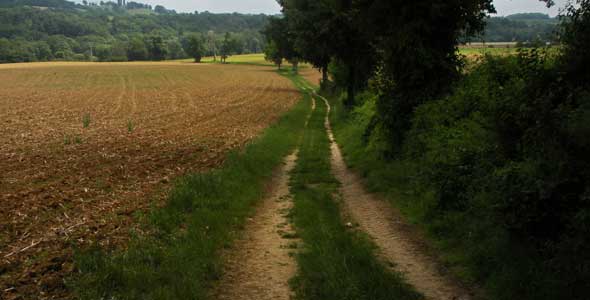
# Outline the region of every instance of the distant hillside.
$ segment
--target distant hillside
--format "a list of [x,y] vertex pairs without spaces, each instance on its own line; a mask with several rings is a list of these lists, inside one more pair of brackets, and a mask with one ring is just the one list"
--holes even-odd
[[[187,57],[183,45],[187,35],[197,33],[207,40],[207,52],[212,55],[219,47],[225,33],[230,32],[232,52],[236,54],[262,52],[264,41],[260,32],[268,21],[268,16],[263,15],[196,13],[179,13],[159,5],[153,6],[131,1],[101,1],[97,3],[84,1],[80,4],[63,0],[0,0],[0,63],[58,60],[88,60],[111,61],[176,59]],[[543,14],[517,14],[505,17],[490,17],[484,36],[471,41],[502,42],[554,41],[558,20]]]
[[73,9],[79,7],[84,7],[75,3],[63,0],[0,0],[0,7],[5,7],[3,8],[12,7],[32,6],[39,7],[44,7],[66,9]]
[[260,32],[268,20],[268,15],[259,15],[196,13],[178,13],[159,5],[154,7],[136,2],[128,2],[124,5],[113,2],[88,3],[80,4],[63,0],[0,0],[0,62],[19,62],[57,60],[96,60],[107,61],[155,59],[174,59],[186,57],[182,45],[184,39],[187,35],[197,33],[207,40],[208,49],[212,54],[228,31],[234,44],[233,52],[237,54],[259,52],[263,49],[263,38]]
[[548,42],[555,41],[556,37],[555,31],[557,30],[559,22],[558,18],[552,18],[546,14],[534,13],[523,13],[500,17],[493,17],[488,20],[485,34],[479,39],[473,40],[482,40],[488,42],[535,42],[533,41]]

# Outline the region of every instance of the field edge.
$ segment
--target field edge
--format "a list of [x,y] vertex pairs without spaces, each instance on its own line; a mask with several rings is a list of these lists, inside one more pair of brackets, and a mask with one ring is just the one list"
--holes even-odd
[[[132,239],[127,248],[121,251],[106,251],[97,246],[77,250],[76,259],[77,274],[67,280],[68,287],[81,299],[119,298],[126,299],[149,298],[206,299],[211,286],[220,276],[222,262],[218,254],[219,250],[231,244],[255,205],[263,197],[265,190],[264,185],[285,156],[293,150],[302,133],[304,121],[310,110],[310,96],[303,96],[291,110],[282,116],[278,122],[265,130],[262,135],[251,142],[243,149],[231,152],[223,167],[205,173],[191,174],[179,178],[173,188],[164,207],[152,209],[148,214],[138,218],[143,228],[143,233],[132,233]],[[281,72],[285,76],[298,85],[295,76]]]

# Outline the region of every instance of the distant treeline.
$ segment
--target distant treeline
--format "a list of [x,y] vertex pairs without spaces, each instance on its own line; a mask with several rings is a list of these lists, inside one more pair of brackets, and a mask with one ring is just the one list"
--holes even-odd
[[556,31],[559,23],[559,18],[552,18],[546,14],[534,13],[524,13],[511,15],[504,17],[493,17],[488,19],[485,31],[482,37],[471,39],[475,41],[496,42],[519,42],[523,43],[544,42],[553,42],[557,40],[557,35]]
[[232,40],[230,52],[234,54],[261,52],[263,47],[263,38],[260,33],[269,18],[264,15],[195,13],[184,13],[180,14],[159,5],[152,10],[151,6],[134,2],[127,2],[124,7],[114,2],[91,3],[84,1],[84,5],[62,0],[9,0],[0,2],[0,63],[64,60],[122,61],[133,60],[157,60],[185,58],[189,56],[185,53],[186,40],[189,36],[200,35],[206,43],[205,54],[212,55],[218,51],[227,32]]

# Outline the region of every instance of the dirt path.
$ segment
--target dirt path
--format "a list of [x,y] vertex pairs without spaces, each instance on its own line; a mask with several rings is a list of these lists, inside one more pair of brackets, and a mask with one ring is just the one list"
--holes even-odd
[[[300,241],[295,238],[295,231],[287,216],[293,205],[292,199],[289,188],[290,174],[294,167],[297,160],[298,149],[292,154],[286,157],[282,166],[276,172],[270,185],[270,190],[253,217],[249,219],[244,232],[244,237],[235,243],[226,256],[224,276],[212,294],[214,299],[250,300],[281,299],[291,299],[293,294],[289,286],[289,280],[294,277],[297,271],[296,261],[291,253],[297,249]],[[317,101],[312,97],[311,111],[315,110]],[[307,118],[304,126],[307,127],[311,116],[311,112]]]
[[244,299],[253,300],[276,299],[290,299],[291,293],[288,282],[296,273],[297,269],[295,259],[289,254],[296,246],[298,241],[289,237],[294,237],[294,231],[289,222],[287,215],[292,205],[292,201],[289,190],[289,173],[294,167],[297,156],[297,151],[287,157],[284,163],[275,175],[270,192],[260,205],[255,215],[248,222],[244,231],[244,237],[236,242],[228,254],[224,276],[215,290],[213,299],[230,299],[235,300]]
[[[380,251],[380,255],[387,261],[395,263],[394,268],[405,276],[406,280],[428,299],[437,300],[465,300],[473,298],[463,288],[450,278],[442,273],[437,267],[437,263],[427,255],[417,239],[404,221],[399,212],[392,208],[388,203],[369,193],[365,190],[359,177],[354,173],[347,169],[340,150],[333,137],[328,117],[326,117],[326,125],[331,143],[332,163],[332,170],[335,176],[342,184],[341,192],[348,215],[366,232],[373,238]],[[328,106],[328,114],[330,108],[326,99],[322,98]]]

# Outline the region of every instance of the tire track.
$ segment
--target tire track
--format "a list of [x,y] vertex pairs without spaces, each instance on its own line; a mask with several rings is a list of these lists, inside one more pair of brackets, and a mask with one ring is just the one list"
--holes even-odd
[[250,219],[246,226],[244,238],[238,241],[234,246],[234,251],[228,256],[227,265],[224,277],[214,293],[214,299],[229,299],[233,300],[248,299],[262,300],[267,299],[290,299],[292,294],[288,282],[296,273],[297,269],[295,260],[290,256],[291,248],[295,240],[287,239],[294,231],[288,220],[287,215],[293,204],[289,189],[289,174],[294,167],[297,156],[297,151],[286,158],[283,165],[274,177],[273,186],[269,196],[265,198],[254,217]]
[[[213,291],[213,299],[226,300],[271,300],[290,300],[294,295],[289,286],[289,280],[295,276],[297,271],[297,265],[292,253],[298,247],[299,239],[295,239],[295,231],[287,216],[294,204],[289,188],[290,176],[298,157],[298,150],[295,150],[291,155],[287,156],[279,170],[274,174],[270,190],[255,214],[249,221],[244,231],[244,237],[236,242],[226,257],[227,261],[223,278]],[[307,127],[311,114],[316,109],[316,103],[312,96],[311,112],[307,117],[304,127]]]
[[408,283],[412,285],[428,299],[437,300],[465,300],[472,299],[473,295],[455,281],[447,274],[443,273],[434,259],[426,254],[422,245],[409,229],[409,225],[405,223],[400,213],[394,209],[385,201],[366,191],[362,184],[362,180],[354,173],[347,168],[338,145],[335,141],[329,120],[330,105],[324,97],[314,94],[324,101],[328,108],[325,124],[331,144],[332,160],[331,158],[332,170],[337,180],[342,183],[341,192],[347,215],[357,222],[362,230],[369,234],[379,249],[380,255],[384,260],[395,264],[393,268],[403,274]]

